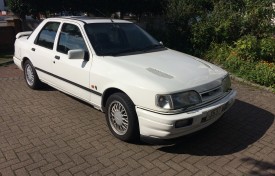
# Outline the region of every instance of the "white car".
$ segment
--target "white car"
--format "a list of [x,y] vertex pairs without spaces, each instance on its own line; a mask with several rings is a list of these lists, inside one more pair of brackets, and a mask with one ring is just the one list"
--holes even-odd
[[105,112],[108,126],[113,135],[124,141],[131,141],[139,139],[140,135],[164,139],[176,138],[205,128],[221,117],[223,113],[231,107],[235,99],[236,91],[232,90],[229,76],[227,72],[217,66],[195,57],[166,48],[141,28],[131,22],[122,20],[81,17],[61,17],[45,19],[33,32],[23,32],[16,35],[14,61],[17,66],[24,71],[25,79],[28,86],[33,89],[38,89],[42,82],[91,104],[97,109]]

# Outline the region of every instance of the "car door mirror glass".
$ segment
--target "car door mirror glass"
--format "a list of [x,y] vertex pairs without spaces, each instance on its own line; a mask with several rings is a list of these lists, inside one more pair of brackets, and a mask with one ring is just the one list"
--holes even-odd
[[84,59],[85,54],[84,50],[80,49],[76,49],[74,50],[69,50],[68,53],[68,58],[71,59]]

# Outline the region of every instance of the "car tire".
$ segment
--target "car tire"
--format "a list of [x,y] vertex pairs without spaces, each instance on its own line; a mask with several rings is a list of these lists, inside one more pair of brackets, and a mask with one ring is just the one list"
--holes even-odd
[[135,109],[135,105],[127,95],[123,93],[115,93],[108,98],[106,105],[106,110],[105,114],[107,123],[110,130],[114,136],[123,141],[128,142],[138,142],[140,137],[139,127],[137,115]]
[[24,64],[24,77],[27,84],[30,88],[35,90],[40,88],[42,83],[41,82],[39,79],[35,69],[34,68],[32,64],[28,59]]

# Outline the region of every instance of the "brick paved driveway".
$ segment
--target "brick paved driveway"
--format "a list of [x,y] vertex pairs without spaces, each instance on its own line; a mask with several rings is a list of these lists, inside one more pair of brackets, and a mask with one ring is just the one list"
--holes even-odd
[[275,95],[252,87],[233,82],[233,86],[238,92],[237,101],[231,110],[220,120],[210,127],[198,133],[162,144],[158,143],[150,144],[145,143],[129,144],[119,141],[110,134],[105,122],[104,114],[79,101],[52,88],[46,88],[40,91],[33,91],[27,87],[22,77],[23,73],[13,65],[6,67],[0,67],[0,172],[4,175],[32,175],[36,176],[43,175],[141,175],[221,175],[275,175],[275,124],[274,120],[275,108]]

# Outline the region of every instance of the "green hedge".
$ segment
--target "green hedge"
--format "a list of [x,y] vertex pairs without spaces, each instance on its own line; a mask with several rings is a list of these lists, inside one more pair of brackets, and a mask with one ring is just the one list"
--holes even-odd
[[[206,55],[207,60],[223,66],[224,68],[238,76],[247,80],[264,86],[269,87],[275,90],[275,63],[271,61],[258,60],[254,55],[255,53],[253,49],[250,52],[251,46],[245,47],[240,49],[240,41],[235,47],[231,47],[225,44],[213,44],[209,50]],[[255,59],[250,59],[252,55]]]
[[227,70],[238,76],[255,83],[275,89],[275,63],[275,42],[274,33],[275,25],[271,25],[271,19],[275,17],[275,12],[272,5],[275,0],[261,0],[257,1],[253,0],[202,0],[198,1],[190,0],[169,0],[165,14],[168,23],[166,27],[167,35],[158,35],[168,40],[163,40],[169,47],[203,58],[223,66]]

